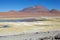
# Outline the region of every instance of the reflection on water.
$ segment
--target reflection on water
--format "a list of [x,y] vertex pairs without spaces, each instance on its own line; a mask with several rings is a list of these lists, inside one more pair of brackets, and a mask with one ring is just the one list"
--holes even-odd
[[27,19],[23,20],[0,20],[0,22],[27,22],[38,21],[43,21],[43,20],[31,19]]
[[28,22],[39,21],[53,21],[53,19],[45,19],[47,18],[38,19],[32,18],[34,19],[24,19],[12,20],[0,20],[0,22]]

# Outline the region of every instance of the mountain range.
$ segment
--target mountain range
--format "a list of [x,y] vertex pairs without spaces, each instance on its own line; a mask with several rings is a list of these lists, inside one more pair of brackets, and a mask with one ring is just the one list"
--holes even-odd
[[0,17],[6,18],[5,17],[9,18],[12,17],[10,18],[17,17],[15,18],[26,17],[34,17],[47,16],[60,16],[60,11],[55,9],[49,10],[46,8],[42,6],[38,5],[30,7],[27,8],[24,8],[24,9],[17,12],[18,11],[12,10],[11,10],[7,12],[0,12]]

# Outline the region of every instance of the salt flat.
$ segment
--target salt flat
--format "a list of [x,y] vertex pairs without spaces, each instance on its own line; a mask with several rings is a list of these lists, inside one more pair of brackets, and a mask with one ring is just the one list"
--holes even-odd
[[[56,18],[52,19],[49,19],[49,22],[48,20],[46,21],[39,21],[27,22],[0,22],[0,36],[7,35],[13,35],[23,33],[28,33],[40,31],[38,32],[44,32],[51,31],[60,30],[60,19],[54,19]],[[1,27],[4,25],[8,25],[10,27],[5,28]]]

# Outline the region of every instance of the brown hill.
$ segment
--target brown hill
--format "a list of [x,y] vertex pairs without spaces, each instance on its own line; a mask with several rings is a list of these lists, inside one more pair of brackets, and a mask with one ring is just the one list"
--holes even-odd
[[49,12],[47,8],[46,10],[46,8],[42,6],[37,5],[35,6],[29,7],[22,10],[19,12],[23,12],[32,13],[40,13],[43,12],[41,13]]
[[[60,16],[60,14],[58,10],[57,12],[53,10],[50,11],[45,8],[41,6],[35,6],[27,8],[26,8],[23,10],[19,12],[14,11],[4,12],[0,12],[0,18],[7,18],[5,17],[10,18],[16,17],[16,18],[29,17],[34,17],[47,16]],[[58,15],[57,13],[58,11]]]
[[53,9],[49,12],[54,13],[60,13],[60,11],[55,9]]

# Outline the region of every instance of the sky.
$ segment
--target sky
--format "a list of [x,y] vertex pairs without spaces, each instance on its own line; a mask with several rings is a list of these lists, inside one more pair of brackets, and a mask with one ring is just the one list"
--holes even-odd
[[40,5],[45,7],[50,10],[53,9],[55,9],[60,10],[60,0],[0,0],[0,12],[5,12],[11,10],[20,11],[18,10],[23,10],[25,8],[37,5]]

